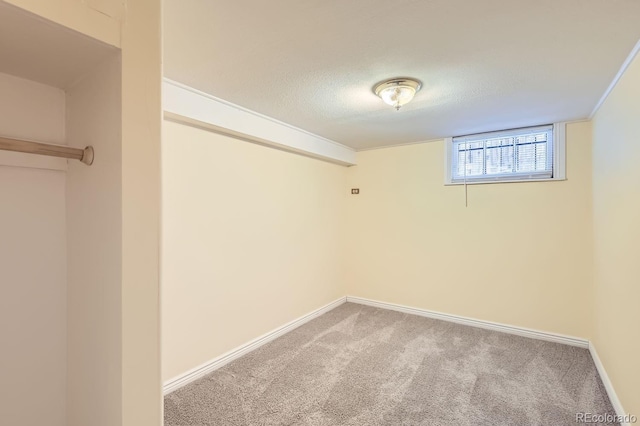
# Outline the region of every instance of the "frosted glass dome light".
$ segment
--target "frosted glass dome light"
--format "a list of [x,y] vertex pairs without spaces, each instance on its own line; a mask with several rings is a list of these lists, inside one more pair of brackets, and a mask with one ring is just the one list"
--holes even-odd
[[415,95],[420,89],[422,85],[420,81],[409,78],[395,78],[381,82],[374,86],[373,91],[378,96],[387,104],[398,110],[404,105],[411,101]]

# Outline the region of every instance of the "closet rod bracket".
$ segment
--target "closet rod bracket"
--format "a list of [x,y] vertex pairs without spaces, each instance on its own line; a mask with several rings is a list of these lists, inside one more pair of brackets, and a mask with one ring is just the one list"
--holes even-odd
[[94,160],[94,150],[92,146],[86,146],[83,151],[83,155],[80,161],[87,165],[92,165]]

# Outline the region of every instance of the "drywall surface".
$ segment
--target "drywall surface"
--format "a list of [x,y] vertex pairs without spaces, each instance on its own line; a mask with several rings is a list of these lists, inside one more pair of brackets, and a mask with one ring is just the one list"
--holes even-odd
[[124,11],[124,0],[49,0],[45,1],[39,0],[3,0],[18,7],[79,32],[114,46],[119,46],[121,41],[120,32],[120,20]]
[[261,146],[169,121],[164,121],[162,163],[163,180],[162,269],[162,329],[163,381],[171,379],[265,333],[344,295],[342,260],[346,168],[325,162]]
[[360,195],[349,195],[348,216],[349,241],[347,245],[347,294],[452,314],[585,338],[590,337],[590,319],[592,279],[591,195],[591,128],[588,122],[567,125],[567,181],[489,184],[468,186],[468,207],[465,207],[464,186],[444,186],[444,142],[436,142],[359,152],[356,165],[348,170],[349,188],[360,188]]
[[593,199],[595,284],[594,341],[599,355],[625,410],[630,413],[640,416],[640,365],[637,357],[640,352],[640,311],[637,304],[640,299],[640,276],[638,272],[640,237],[640,169],[637,162],[640,156],[640,58],[636,57],[593,119]]
[[137,0],[127,2],[126,15],[122,27],[122,285],[122,376],[123,426],[162,426],[162,393],[160,363],[160,225],[161,207],[160,203],[161,103],[161,0]]
[[[0,393],[2,423],[9,425],[38,426],[43,425],[66,426],[66,257],[65,222],[65,174],[63,170],[51,170],[67,164],[32,161],[27,155],[0,151],[0,342],[0,375],[2,382]],[[61,90],[0,73],[0,135],[10,137],[62,144],[64,138],[65,95]]]
[[120,424],[121,414],[121,284],[122,266],[121,233],[121,151],[120,130],[121,113],[120,82],[120,58],[114,57],[83,78],[67,92],[67,132],[69,145],[81,147],[91,144],[95,151],[95,159],[91,167],[77,161],[69,162],[67,176],[68,323],[68,426],[108,426]]
[[[0,73],[0,119],[0,135],[6,137],[31,140],[39,142],[64,144],[65,132],[65,96],[62,90],[42,84],[3,73]],[[1,151],[2,156],[10,154],[8,152]],[[14,154],[22,156],[24,154]]]

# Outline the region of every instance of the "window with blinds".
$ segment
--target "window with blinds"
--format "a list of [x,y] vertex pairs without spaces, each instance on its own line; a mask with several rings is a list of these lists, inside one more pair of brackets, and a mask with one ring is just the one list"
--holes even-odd
[[450,183],[485,181],[547,179],[552,179],[554,175],[554,156],[553,125],[546,125],[519,129],[486,133],[452,138],[450,146]]

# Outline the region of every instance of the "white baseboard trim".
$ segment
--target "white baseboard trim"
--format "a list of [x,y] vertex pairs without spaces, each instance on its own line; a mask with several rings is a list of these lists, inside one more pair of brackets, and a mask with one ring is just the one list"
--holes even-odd
[[346,302],[346,297],[342,297],[326,305],[296,319],[265,334],[188,371],[165,382],[163,386],[163,394],[166,395],[192,382],[250,352],[292,330],[329,311]]
[[[355,303],[417,315],[480,328],[508,333],[541,340],[565,344],[588,349],[613,407],[616,413],[623,418],[627,415],[620,401],[592,342],[588,340],[559,334],[546,332],[481,320],[449,314],[368,299],[359,297],[347,296],[347,302]],[[621,423],[622,426],[626,426],[630,423]]]
[[[618,415],[622,416],[626,414],[593,344],[585,339],[482,320],[390,303],[352,296],[346,296],[338,299],[326,305],[296,319],[228,352],[186,372],[165,382],[163,386],[163,394],[166,395],[184,386],[248,353],[346,302],[359,304],[411,314],[465,325],[547,341],[559,343],[588,349],[614,409]],[[628,424],[623,422],[623,426]]]
[[[496,331],[547,341],[559,343],[588,349],[596,367],[612,405],[616,413],[623,418],[627,414],[624,410],[611,382],[601,361],[592,342],[586,339],[579,338],[520,327],[465,317],[401,305],[373,300],[359,297],[347,296],[347,302],[355,303],[379,308],[392,310],[455,323]],[[626,426],[630,423],[621,423],[622,426]]]
[[[622,404],[617,395],[602,363],[592,342],[589,342],[589,351],[608,395],[611,403],[614,409],[618,415],[624,417],[626,413],[623,408]],[[628,425],[630,423],[621,423],[622,426]]]
[[585,349],[589,348],[589,341],[585,339],[514,326],[488,321],[470,318],[412,307],[390,303],[377,301],[359,297],[347,296],[347,302],[356,303],[386,309],[402,312],[445,321],[501,332],[547,341],[565,344],[580,347]]

